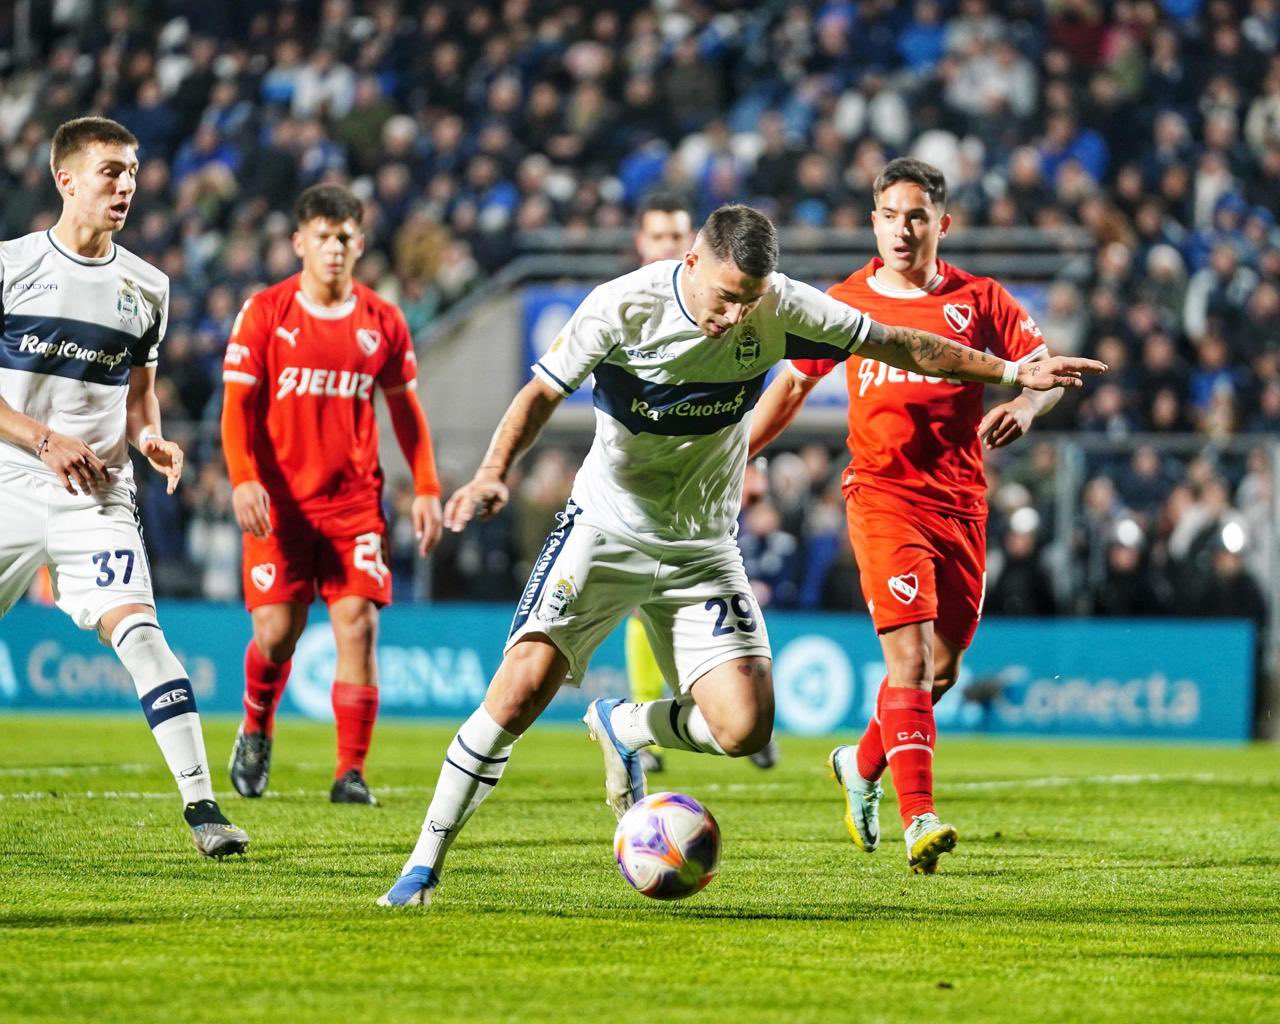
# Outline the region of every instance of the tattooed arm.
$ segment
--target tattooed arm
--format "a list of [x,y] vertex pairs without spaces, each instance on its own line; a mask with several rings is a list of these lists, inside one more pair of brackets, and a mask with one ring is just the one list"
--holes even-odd
[[947,378],[1020,387],[1034,391],[1046,391],[1060,387],[1080,387],[1083,375],[1106,372],[1106,365],[1094,360],[1071,357],[1055,357],[1022,364],[1007,363],[1003,359],[919,329],[884,325],[873,321],[865,340],[857,350],[857,355],[878,360],[902,369]]
[[444,518],[445,528],[459,533],[474,516],[488,521],[508,503],[510,493],[504,481],[514,463],[533,443],[562,399],[562,395],[536,376],[517,393],[496,429],[484,458],[473,479],[454,493],[446,504]]

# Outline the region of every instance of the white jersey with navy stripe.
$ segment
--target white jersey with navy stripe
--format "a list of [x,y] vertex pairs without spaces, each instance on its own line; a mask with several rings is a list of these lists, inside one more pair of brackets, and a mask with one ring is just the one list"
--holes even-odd
[[[92,260],[70,252],[47,230],[0,243],[0,395],[12,408],[47,424],[51,430],[82,439],[108,467],[113,482],[132,479],[126,439],[126,400],[131,366],[154,366],[167,323],[169,288],[167,275],[116,244],[108,256]],[[30,451],[0,440],[0,462],[53,480],[53,475]]]
[[585,519],[614,534],[665,545],[728,537],[739,510],[748,446],[750,414],[763,390],[767,369],[785,358],[847,358],[863,343],[871,322],[860,311],[776,272],[760,302],[743,321],[717,339],[705,336],[689,314],[681,289],[682,261],[657,262],[593,289],[533,370],[543,380],[566,397],[594,373],[595,441],[576,478],[572,496]]

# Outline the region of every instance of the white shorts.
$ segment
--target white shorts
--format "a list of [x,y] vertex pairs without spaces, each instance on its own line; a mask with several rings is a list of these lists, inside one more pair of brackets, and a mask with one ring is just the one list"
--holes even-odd
[[505,650],[532,633],[546,635],[569,661],[568,683],[580,685],[592,654],[619,622],[634,610],[642,620],[664,677],[686,695],[701,676],[724,662],[751,656],[772,657],[763,616],[749,585],[739,549],[732,537],[686,552],[644,547],[580,521],[582,512],[571,502],[544,545],[516,610]]
[[72,495],[56,483],[48,483],[22,470],[0,465],[0,616],[21,598],[41,566],[49,566],[56,603],[83,629],[94,629],[105,612],[126,604],[154,605],[150,572],[142,541],[132,485],[121,481],[91,495]]

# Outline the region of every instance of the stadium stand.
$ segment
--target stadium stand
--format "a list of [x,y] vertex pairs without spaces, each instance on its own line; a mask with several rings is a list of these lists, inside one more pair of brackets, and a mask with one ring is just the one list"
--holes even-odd
[[[456,4],[345,0],[224,0],[217,4],[21,0],[0,10],[0,231],[8,238],[52,224],[57,199],[46,167],[50,132],[65,117],[96,111],[125,121],[143,140],[140,196],[122,242],[169,273],[174,294],[159,391],[168,423],[193,456],[187,486],[171,500],[150,473],[141,475],[145,520],[160,592],[234,598],[240,572],[227,483],[210,426],[219,417],[219,363],[232,320],[246,295],[293,270],[288,210],[300,187],[322,180],[349,181],[367,203],[369,246],[358,275],[401,308],[419,333],[521,251],[522,236],[553,227],[572,234],[627,226],[636,204],[656,186],[686,192],[700,214],[729,199],[755,202],[785,225],[823,231],[864,226],[873,176],[887,157],[910,152],[943,167],[952,186],[951,212],[963,227],[1087,229],[1097,254],[1051,284],[1042,327],[1057,350],[1099,356],[1114,373],[1037,427],[1075,440],[1023,444],[991,461],[992,610],[1007,614],[1194,614],[1227,610],[1264,623],[1270,551],[1255,540],[1269,530],[1274,456],[1256,441],[1280,428],[1280,5],[1268,0],[853,2],[802,4],[505,2]],[[836,483],[843,456],[828,444],[775,457],[743,522],[743,547],[764,604],[846,608],[860,600]],[[522,472],[513,514],[443,545],[418,597],[508,600],[517,591],[549,512],[564,503],[572,458],[544,449]],[[389,487],[395,573],[415,591],[404,487]],[[1048,481],[1070,468],[1084,515],[1065,533],[1055,522],[1060,494]]]

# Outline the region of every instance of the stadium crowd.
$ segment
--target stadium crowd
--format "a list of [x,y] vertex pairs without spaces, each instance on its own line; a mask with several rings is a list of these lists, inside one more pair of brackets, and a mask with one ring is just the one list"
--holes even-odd
[[[319,180],[348,180],[365,200],[368,249],[357,275],[401,307],[417,332],[518,252],[521,231],[556,225],[575,232],[628,225],[636,204],[655,187],[685,192],[701,215],[727,199],[757,203],[784,225],[835,229],[865,226],[873,178],[886,159],[909,151],[946,171],[956,226],[1085,226],[1097,241],[1093,264],[1052,283],[1040,326],[1058,352],[1096,355],[1114,368],[1107,379],[1036,426],[1114,437],[1196,431],[1212,442],[1280,428],[1280,20],[1276,0],[1010,0],[863,0],[809,4],[504,2],[459,4],[377,0],[229,0],[200,6],[171,0],[66,0],[0,10],[0,231],[8,238],[51,225],[58,203],[47,168],[50,132],[66,117],[101,112],[127,123],[142,140],[138,199],[121,241],[168,273],[174,286],[160,392],[168,423],[217,421],[220,362],[232,319],[247,294],[294,271],[288,210],[300,189]],[[1144,445],[1122,466],[1094,462],[1081,497],[1086,513],[1070,550],[1043,557],[1054,514],[1044,483],[1056,450],[1029,442],[992,466],[993,612],[1138,614],[1236,606],[1260,618],[1258,521],[1272,484],[1266,458],[1173,460]],[[742,522],[743,550],[769,604],[844,608],[858,599],[837,488],[839,456],[833,449],[810,447],[774,460]],[[234,597],[240,583],[225,475],[209,431],[191,430],[192,476],[181,502],[143,496],[160,590]],[[570,458],[548,450],[523,473],[516,513],[441,551],[425,597],[509,598],[567,489]],[[1088,585],[1069,596],[1054,585],[1052,557],[1084,569]],[[387,493],[393,520],[405,494],[395,485]],[[397,573],[412,573],[411,558],[398,552]]]

